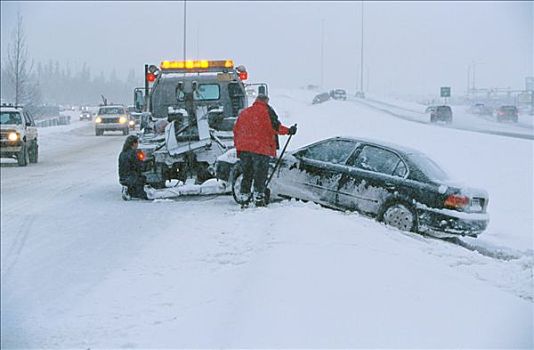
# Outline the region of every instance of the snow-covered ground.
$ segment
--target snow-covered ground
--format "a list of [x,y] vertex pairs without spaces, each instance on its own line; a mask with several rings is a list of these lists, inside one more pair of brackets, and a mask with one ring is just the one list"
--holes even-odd
[[2,348],[99,347],[155,348],[210,347],[285,348],[310,347],[479,348],[534,348],[533,331],[533,234],[533,141],[439,127],[404,120],[351,101],[333,101],[311,106],[312,91],[271,89],[271,102],[286,126],[298,122],[298,132],[289,148],[293,149],[322,138],[339,135],[373,138],[420,149],[437,161],[457,179],[489,191],[490,224],[486,232],[470,242],[485,254],[449,243],[395,230],[357,214],[333,211],[308,203],[283,201],[264,208],[239,209],[230,196],[122,202],[117,177],[117,159],[124,137],[118,134],[95,137],[92,122],[74,122],[70,126],[41,130],[40,163],[24,168],[3,161],[1,169],[1,322]]

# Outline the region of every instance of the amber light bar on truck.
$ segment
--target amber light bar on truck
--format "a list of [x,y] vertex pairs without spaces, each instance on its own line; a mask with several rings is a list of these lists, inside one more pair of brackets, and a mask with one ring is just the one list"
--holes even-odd
[[178,70],[186,72],[191,71],[191,72],[204,71],[214,70],[233,69],[234,65],[233,60],[187,60],[185,61],[162,61],[160,66],[161,70]]

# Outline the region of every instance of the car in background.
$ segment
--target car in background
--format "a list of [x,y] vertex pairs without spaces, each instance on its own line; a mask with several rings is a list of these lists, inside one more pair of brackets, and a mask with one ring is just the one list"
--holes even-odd
[[431,106],[426,109],[426,113],[430,113],[430,121],[431,123],[435,123],[441,121],[445,122],[446,123],[452,123],[452,110],[450,106],[444,105],[440,105],[442,106]]
[[476,103],[468,109],[468,112],[473,114],[480,115],[487,115],[491,116],[493,111],[492,108],[482,103]]
[[17,160],[19,166],[25,166],[29,163],[38,163],[38,132],[32,115],[21,107],[16,107],[5,104],[0,107],[0,157],[5,158],[13,158]]
[[127,111],[125,107],[121,105],[107,105],[103,106],[100,106],[97,114],[95,118],[95,132],[96,136],[101,136],[106,131],[122,131],[123,135],[128,135],[130,126],[129,125],[130,120],[128,116]]
[[322,103],[329,100],[330,98],[330,93],[326,92],[319,94],[315,96],[312,102],[312,104],[315,104]]
[[82,112],[80,114],[80,121],[84,120],[88,120],[91,121],[93,116],[92,112],[88,110],[82,110]]
[[498,107],[495,111],[495,115],[496,119],[498,122],[509,121],[516,123],[518,122],[518,110],[516,106],[512,105],[505,105]]
[[345,90],[341,89],[330,90],[330,97],[336,100],[346,100],[347,98],[347,94]]
[[[430,234],[438,237],[477,236],[486,229],[489,219],[486,209],[488,204],[488,194],[484,190],[466,187],[451,181],[445,171],[429,157],[416,150],[375,140],[359,139],[344,137],[335,137],[320,141],[288,153],[282,157],[280,168],[276,171],[270,184],[271,197],[276,196],[314,202],[335,209],[356,211],[404,231],[410,231]],[[239,190],[242,177],[238,160],[230,154],[232,150],[219,158],[220,162],[230,164],[217,164],[217,169],[228,169],[235,160],[232,172],[227,172],[229,179],[221,178],[230,182],[235,196],[239,196]]]

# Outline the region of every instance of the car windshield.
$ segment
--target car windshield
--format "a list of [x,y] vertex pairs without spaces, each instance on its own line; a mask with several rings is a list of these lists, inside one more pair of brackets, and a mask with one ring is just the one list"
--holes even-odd
[[109,107],[105,108],[100,108],[98,114],[104,115],[109,114],[124,114],[124,109],[120,107]]
[[21,116],[19,112],[0,112],[0,124],[2,125],[6,125],[10,124],[15,125],[21,124],[22,122]]
[[504,106],[500,108],[504,111],[513,112],[517,111],[516,110],[516,107],[514,106]]
[[445,171],[435,162],[429,158],[425,155],[420,153],[409,154],[409,157],[415,164],[429,179],[434,180],[439,180],[443,181],[449,179],[449,177]]

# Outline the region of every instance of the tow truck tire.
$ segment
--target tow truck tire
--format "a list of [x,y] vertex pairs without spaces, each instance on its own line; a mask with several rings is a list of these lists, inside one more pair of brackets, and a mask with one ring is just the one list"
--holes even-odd
[[101,136],[102,134],[103,133],[99,130],[95,130],[95,135],[97,136]]
[[32,146],[31,150],[29,154],[29,162],[32,163],[37,163],[38,161],[38,146],[36,142],[34,142]]
[[129,128],[123,130],[123,135],[128,135],[129,133]]
[[18,155],[17,156],[18,166],[27,166],[27,165],[29,162],[29,153],[26,144],[23,144],[22,148]]

